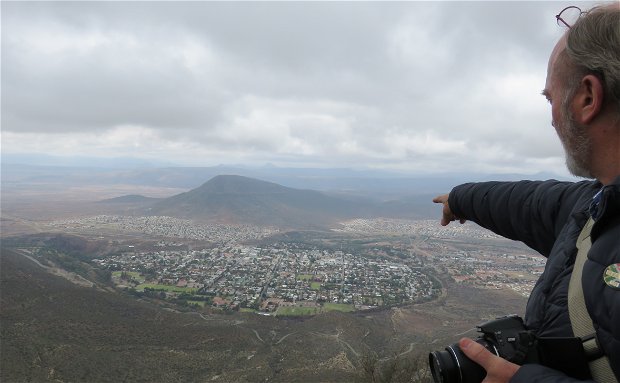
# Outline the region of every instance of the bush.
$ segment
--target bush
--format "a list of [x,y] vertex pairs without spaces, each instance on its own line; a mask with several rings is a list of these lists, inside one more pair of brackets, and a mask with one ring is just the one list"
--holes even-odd
[[428,359],[426,353],[398,355],[383,360],[379,359],[376,353],[372,351],[368,351],[360,358],[360,375],[361,373],[360,381],[364,383],[368,382],[377,383],[399,383],[403,382],[414,383],[423,383],[432,382],[430,371],[428,365]]

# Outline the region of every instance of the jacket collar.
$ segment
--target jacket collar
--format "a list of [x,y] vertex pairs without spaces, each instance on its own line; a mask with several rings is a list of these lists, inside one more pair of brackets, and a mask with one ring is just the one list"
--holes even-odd
[[603,216],[611,209],[612,214],[618,207],[620,196],[620,176],[618,176],[611,184],[603,186],[601,188],[594,196],[589,207],[589,213],[595,221],[599,220]]

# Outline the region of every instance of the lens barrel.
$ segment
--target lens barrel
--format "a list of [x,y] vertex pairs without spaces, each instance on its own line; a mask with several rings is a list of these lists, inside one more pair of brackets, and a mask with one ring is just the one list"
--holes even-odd
[[[429,354],[429,364],[433,378],[435,383],[480,383],[486,375],[486,371],[482,367],[465,356],[459,347],[457,342],[449,346],[443,351],[434,351]],[[480,339],[475,340],[497,355],[497,352],[493,346],[488,344],[485,340]]]

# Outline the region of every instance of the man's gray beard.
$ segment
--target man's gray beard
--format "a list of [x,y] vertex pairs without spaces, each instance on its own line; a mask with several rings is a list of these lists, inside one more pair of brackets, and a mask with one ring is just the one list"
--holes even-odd
[[591,171],[589,162],[591,155],[592,142],[586,133],[587,127],[576,123],[568,110],[563,110],[562,117],[566,136],[561,139],[566,155],[566,165],[570,173],[575,176],[592,179],[595,178]]
[[587,169],[573,156],[567,152],[566,155],[566,165],[570,173],[575,176],[580,177],[591,179],[595,178],[588,169]]

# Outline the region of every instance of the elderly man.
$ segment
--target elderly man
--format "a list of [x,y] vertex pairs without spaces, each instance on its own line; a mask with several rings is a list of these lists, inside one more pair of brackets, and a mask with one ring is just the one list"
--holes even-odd
[[[587,361],[592,379],[599,382],[617,382],[620,378],[620,2],[592,9],[580,17],[567,31],[553,49],[549,61],[544,95],[552,106],[552,123],[565,149],[568,169],[576,176],[595,179],[576,183],[552,181],[491,182],[466,184],[455,187],[449,194],[436,197],[433,201],[443,204],[442,226],[458,219],[462,223],[468,219],[505,237],[522,241],[548,258],[545,271],[533,289],[526,308],[525,325],[539,337],[579,337],[583,339],[594,333],[600,352]],[[516,365],[492,354],[475,341],[465,338],[458,345],[468,357],[482,366],[487,372],[484,382],[570,382],[578,380],[557,370],[538,364]],[[582,315],[578,319],[580,303]]]

